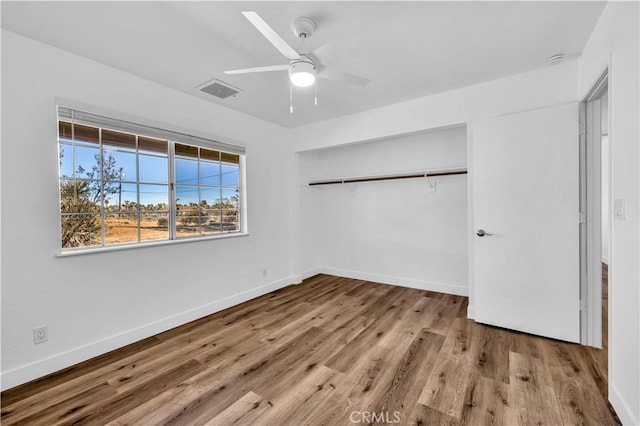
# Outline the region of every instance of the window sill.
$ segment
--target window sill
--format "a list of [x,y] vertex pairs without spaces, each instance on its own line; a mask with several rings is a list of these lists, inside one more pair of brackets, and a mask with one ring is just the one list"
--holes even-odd
[[236,232],[224,234],[198,237],[186,238],[173,240],[153,241],[131,244],[126,244],[88,248],[71,249],[57,253],[55,257],[65,257],[74,256],[125,250],[144,248],[169,245],[198,242],[249,236],[251,234],[244,232]]

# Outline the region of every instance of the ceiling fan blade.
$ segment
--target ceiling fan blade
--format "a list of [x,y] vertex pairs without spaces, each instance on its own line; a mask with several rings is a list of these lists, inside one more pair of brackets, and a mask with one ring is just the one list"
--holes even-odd
[[243,11],[242,13],[270,43],[280,51],[282,55],[291,60],[300,59],[300,55],[271,28],[255,11]]
[[271,66],[257,67],[241,69],[232,70],[224,71],[225,75],[226,74],[232,75],[235,74],[260,73],[261,72],[284,71],[289,69],[289,65],[274,65],[276,66]]
[[339,44],[337,40],[332,40],[325,43],[315,48],[312,53],[319,58],[323,58],[323,61],[325,61],[329,58],[334,58],[336,53],[339,49]]
[[323,67],[318,74],[318,77],[329,80],[341,82],[347,84],[353,85],[361,87],[366,87],[370,83],[370,79],[353,74],[345,72],[334,70],[330,68],[325,68]]

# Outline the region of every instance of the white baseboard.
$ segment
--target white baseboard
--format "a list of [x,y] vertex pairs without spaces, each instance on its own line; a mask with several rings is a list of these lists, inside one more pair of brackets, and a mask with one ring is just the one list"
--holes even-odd
[[609,400],[611,404],[615,410],[623,425],[640,425],[640,418],[633,414],[629,406],[621,395],[616,386],[611,382],[609,382]]
[[467,318],[470,319],[475,320],[475,310],[474,306],[470,305],[468,305],[467,310]]
[[422,280],[392,276],[348,270],[330,267],[321,267],[316,269],[317,273],[321,273],[348,278],[364,280],[374,282],[401,286],[444,293],[464,296],[468,296],[468,287],[460,285]]
[[298,277],[287,277],[226,298],[209,303],[109,337],[81,346],[72,349],[7,371],[3,371],[1,377],[1,390],[5,390],[103,354],[116,349],[187,323],[197,319],[220,311],[295,283]]
[[322,273],[324,273],[323,268],[317,267],[316,268],[312,268],[305,271],[301,272],[299,276],[298,275],[300,282],[301,282],[306,279]]

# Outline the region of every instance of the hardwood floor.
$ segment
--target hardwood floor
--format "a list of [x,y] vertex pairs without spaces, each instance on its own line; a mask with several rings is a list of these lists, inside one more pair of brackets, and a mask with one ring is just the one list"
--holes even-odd
[[288,287],[7,391],[2,394],[2,424],[52,425],[56,424],[169,425],[338,425],[388,423],[419,425],[620,424],[607,403],[606,355],[603,351],[482,325],[466,319],[467,298],[323,275],[318,275],[297,286]]

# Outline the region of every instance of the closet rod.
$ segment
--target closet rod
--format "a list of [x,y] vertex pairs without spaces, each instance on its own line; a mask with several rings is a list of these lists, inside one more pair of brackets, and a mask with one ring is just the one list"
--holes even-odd
[[403,179],[420,178],[424,178],[441,176],[458,175],[467,174],[467,169],[456,169],[454,170],[447,170],[426,172],[418,173],[395,175],[375,176],[367,177],[349,178],[308,182],[308,186],[327,185],[375,181],[381,181]]

